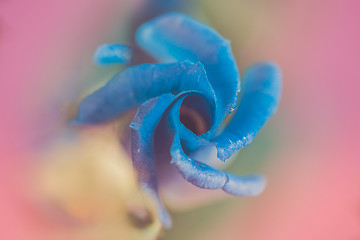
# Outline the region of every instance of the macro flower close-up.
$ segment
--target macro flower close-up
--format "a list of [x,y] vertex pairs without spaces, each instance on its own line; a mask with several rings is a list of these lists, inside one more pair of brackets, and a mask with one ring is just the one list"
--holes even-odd
[[250,1],[134,0],[55,1],[35,0],[30,3],[22,0],[0,1],[0,101],[2,105],[0,153],[0,184],[3,194],[0,203],[0,240],[48,240],[65,239],[88,240],[109,239],[140,240],[215,239],[280,240],[284,239],[335,240],[360,239],[360,169],[358,96],[359,76],[356,65],[360,56],[357,45],[360,35],[355,30],[359,17],[355,9],[360,5],[350,0],[343,3],[317,1]]
[[[273,115],[278,105],[281,89],[281,72],[273,63],[262,62],[249,67],[245,74],[245,90],[238,110],[221,133],[216,133],[225,115],[236,109],[237,99],[240,89],[240,76],[228,40],[224,39],[211,28],[179,13],[170,13],[158,17],[140,26],[136,33],[136,42],[156,59],[170,63],[143,64],[127,68],[114,76],[108,83],[87,97],[80,103],[74,124],[96,124],[111,120],[129,110],[138,106],[137,112],[130,124],[131,134],[131,155],[141,186],[154,200],[160,219],[165,227],[170,227],[171,221],[159,198],[157,171],[173,171],[165,166],[156,169],[156,162],[162,165],[171,164],[185,180],[200,188],[211,189],[221,189],[231,194],[242,196],[259,195],[265,187],[265,177],[255,175],[240,177],[212,167],[208,164],[216,164],[214,157],[223,162],[235,152],[250,143],[267,119]],[[111,45],[102,47],[97,52],[98,58],[105,59],[113,54],[121,58],[123,49]],[[170,158],[154,153],[155,148],[161,152],[170,151]],[[168,148],[162,143],[161,148],[155,145],[166,141],[172,142]],[[215,149],[217,156],[212,156],[209,152]],[[191,158],[191,154],[197,154],[196,159]]]

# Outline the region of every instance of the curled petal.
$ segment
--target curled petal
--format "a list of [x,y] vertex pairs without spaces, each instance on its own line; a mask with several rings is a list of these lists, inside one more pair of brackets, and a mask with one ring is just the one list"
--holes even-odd
[[186,155],[182,149],[179,136],[176,135],[171,149],[171,154],[172,158],[171,162],[177,169],[184,179],[196,186],[201,188],[210,189],[218,189],[223,187],[227,181],[227,177],[224,172],[213,168],[205,164],[192,159]]
[[215,130],[224,118],[226,113],[229,113],[236,108],[237,97],[240,90],[240,78],[235,59],[232,53],[229,41],[225,39],[213,29],[208,26],[180,13],[168,13],[160,16],[140,26],[136,34],[137,43],[146,51],[156,58],[161,61],[177,61],[188,60],[194,62],[200,61],[204,66],[209,80],[215,92],[217,100],[216,107],[216,114],[212,130],[207,133],[207,135],[213,134]]
[[[134,167],[136,170],[140,184],[145,192],[152,198],[159,215],[160,219],[165,227],[171,227],[171,219],[160,199],[158,191],[158,186],[155,160],[154,155],[154,138],[155,130],[163,116],[168,113],[168,109],[173,109],[170,107],[180,106],[183,99],[192,94],[203,94],[198,91],[184,91],[176,96],[169,94],[164,94],[158,97],[152,98],[143,103],[138,109],[138,110],[130,125],[131,133],[131,143],[132,159]],[[170,131],[177,132],[174,128]]]
[[[177,13],[168,13],[160,16],[140,26],[136,34],[136,41],[140,46],[158,60],[172,63],[146,64],[130,67],[117,74],[104,86],[85,98],[80,103],[75,123],[94,124],[109,121],[133,108],[139,107],[136,115],[130,123],[132,156],[134,167],[137,172],[140,184],[153,200],[163,225],[168,228],[171,224],[171,220],[159,197],[154,148],[155,131],[160,122],[166,124],[166,138],[157,140],[172,140],[170,151],[171,158],[170,165],[175,167],[184,179],[196,186],[207,189],[221,189],[230,194],[241,196],[252,196],[260,194],[266,185],[266,179],[258,174],[242,177],[215,168],[214,159],[194,159],[199,156],[206,158],[202,153],[217,149],[216,162],[221,163],[231,156],[234,152],[248,145],[268,119],[273,115],[278,106],[281,92],[281,76],[279,68],[271,62],[262,62],[249,67],[245,73],[244,93],[237,111],[230,122],[221,133],[218,128],[225,116],[236,108],[238,94],[240,89],[240,77],[229,42],[213,29],[185,15]],[[100,47],[96,56],[98,62],[109,63],[115,62],[121,58],[111,48],[120,49],[120,45]]]
[[179,128],[181,124],[179,120],[179,110],[182,102],[185,96],[174,103],[170,110],[170,125],[175,133],[172,145],[170,151],[172,159],[171,164],[175,166],[184,179],[196,186],[200,188],[211,189],[222,189],[226,192],[234,195],[243,196],[254,196],[259,194],[265,189],[266,181],[264,177],[260,175],[254,175],[243,177],[237,176],[228,172],[213,168],[205,163],[197,161],[189,157],[183,150],[179,133]]
[[[172,107],[169,113],[170,117],[170,125],[174,132],[174,136],[172,145],[170,151],[172,159],[171,162],[178,170],[184,179],[197,186],[201,188],[212,189],[217,189],[222,187],[226,183],[227,179],[226,175],[220,171],[216,169],[210,167],[205,164],[192,159],[185,154],[182,147],[180,137],[180,126],[182,125],[179,119],[179,114],[181,105],[183,101],[186,96],[184,96],[175,103]],[[194,141],[193,144],[198,144],[198,142]]]
[[262,193],[266,185],[266,179],[261,175],[252,175],[243,177],[232,174],[222,170],[216,169],[208,165],[190,158],[182,150],[179,139],[176,135],[171,150],[172,159],[171,163],[176,167],[184,179],[196,186],[200,188],[211,189],[221,189],[230,194],[240,196],[255,196]]
[[[164,94],[158,97],[150,99],[145,102],[139,107],[137,112],[130,125],[131,133],[131,145],[133,165],[136,170],[140,184],[143,189],[153,200],[155,206],[156,206],[160,219],[165,227],[171,227],[171,219],[160,199],[158,191],[158,187],[155,158],[154,157],[154,138],[155,130],[163,116],[168,113],[168,109],[175,106],[180,106],[184,98],[192,94],[201,94],[200,92],[194,91],[185,91],[175,96],[168,94]],[[214,174],[222,174],[214,169]],[[225,176],[224,181],[220,187],[223,186],[227,179]],[[172,128],[171,131],[176,134],[176,129]],[[205,185],[208,181],[204,180]],[[203,174],[205,177],[209,174]],[[208,179],[212,178],[208,175]]]
[[132,67],[126,69],[117,74],[104,86],[88,96],[80,103],[75,123],[82,123],[89,124],[102,123],[110,120],[133,108],[137,107],[145,101],[151,98],[159,96],[166,93],[177,93],[189,90],[197,90],[203,92],[213,105],[215,101],[213,90],[208,81],[202,63],[195,64],[187,61],[180,62],[167,64],[145,64]]
[[256,196],[262,193],[266,185],[266,179],[261,175],[252,175],[241,177],[243,176],[238,176],[233,174],[227,173],[228,179],[227,183],[226,183],[222,189],[227,193],[239,196]]
[[244,72],[244,94],[238,109],[230,123],[220,135],[213,140],[218,144],[216,146],[218,150],[218,158],[224,161],[228,158],[235,152],[251,143],[258,132],[266,122],[275,112],[278,106],[280,98],[282,85],[280,69],[273,63],[269,62],[261,62],[251,66]]
[[131,132],[132,150],[132,158],[134,167],[137,173],[140,184],[143,189],[152,199],[158,212],[161,221],[165,227],[171,227],[171,218],[160,200],[158,192],[158,186],[155,161],[154,156],[154,146],[153,142],[155,129],[162,117],[165,111],[175,98],[172,94],[166,94],[159,97],[150,99],[140,106],[130,125]]

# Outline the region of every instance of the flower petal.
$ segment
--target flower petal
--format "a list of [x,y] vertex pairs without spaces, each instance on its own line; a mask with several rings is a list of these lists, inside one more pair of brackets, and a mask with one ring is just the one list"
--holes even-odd
[[215,101],[214,93],[207,79],[205,71],[201,63],[193,63],[186,61],[181,62],[166,64],[144,64],[128,68],[118,73],[104,86],[82,100],[79,106],[75,123],[82,123],[89,124],[102,123],[110,120],[133,108],[137,107],[142,103],[147,100],[165,93],[177,93],[188,90],[197,90],[203,92],[213,105]]
[[276,111],[279,103],[282,87],[281,74],[280,70],[274,63],[268,62],[261,62],[251,66],[245,71],[244,78],[244,94],[238,109],[230,123],[220,135],[212,141],[217,142],[218,158],[224,161],[228,158],[235,152],[251,143],[258,132],[266,122]]
[[[76,123],[101,123],[111,120],[132,108],[139,107],[136,115],[130,124],[131,134],[132,160],[142,188],[152,197],[163,225],[168,228],[171,224],[171,219],[159,197],[154,148],[155,131],[160,122],[169,125],[164,128],[172,141],[170,149],[171,163],[179,172],[184,179],[196,186],[208,189],[220,189],[231,194],[241,196],[251,196],[261,194],[266,184],[265,178],[259,175],[253,175],[242,177],[214,168],[211,159],[194,159],[201,150],[216,149],[218,158],[224,161],[236,151],[250,143],[260,129],[276,110],[280,99],[281,87],[280,71],[273,63],[263,62],[252,66],[245,72],[245,91],[239,107],[233,118],[223,132],[214,138],[213,137],[225,116],[236,108],[237,97],[240,89],[240,77],[229,42],[211,28],[185,15],[177,13],[168,13],[160,16],[142,25],[136,33],[136,41],[142,48],[160,61],[175,61],[175,63],[159,64],[145,64],[131,67],[115,75],[107,84],[84,99],[79,106]],[[198,131],[191,126],[191,117],[199,120],[193,126],[201,124],[205,127]],[[107,45],[103,50],[99,50],[98,58],[106,62]],[[183,109],[188,109],[193,115],[180,114]],[[115,61],[112,56],[110,52],[109,62]],[[200,96],[199,100],[189,96]],[[165,139],[158,138],[160,142]]]
[[135,117],[133,119],[130,125],[131,133],[131,138],[132,158],[134,167],[137,173],[138,178],[142,188],[153,200],[161,221],[165,227],[171,227],[171,218],[163,205],[159,197],[158,190],[156,167],[154,156],[154,132],[164,113],[175,98],[172,94],[164,94],[159,97],[150,99],[140,106]]
[[262,193],[265,188],[266,184],[266,179],[261,175],[256,174],[242,177],[243,176],[238,176],[233,174],[227,173],[228,179],[228,181],[222,189],[227,193],[239,196],[256,196]]
[[93,59],[95,63],[102,66],[106,65],[115,64],[128,64],[131,62],[132,56],[132,50],[129,46],[121,44],[115,44],[104,44],[98,47],[94,54]]
[[172,158],[171,162],[178,170],[184,179],[196,186],[201,188],[210,189],[218,189],[223,187],[227,181],[227,177],[225,173],[219,170],[213,168],[205,164],[192,159],[185,154],[182,148],[179,136],[175,135],[173,144],[171,150],[171,154]]
[[200,61],[204,66],[209,80],[215,92],[217,100],[216,106],[216,114],[212,130],[207,133],[207,136],[213,134],[215,130],[221,122],[227,113],[229,113],[236,108],[237,97],[240,90],[240,78],[235,59],[232,53],[229,41],[225,39],[218,33],[214,29],[187,16],[179,13],[166,13],[140,26],[136,34],[136,41],[142,48],[160,61],[176,61],[187,60],[195,62]]
[[266,181],[264,177],[260,175],[252,175],[243,177],[232,174],[222,170],[216,169],[208,165],[192,159],[184,153],[181,147],[180,138],[175,136],[171,151],[172,159],[171,163],[176,167],[184,179],[196,186],[200,188],[211,189],[221,189],[230,194],[240,196],[255,196],[262,193],[266,185]]
[[171,164],[175,166],[184,179],[196,186],[200,188],[211,189],[222,189],[226,192],[234,195],[243,196],[252,196],[260,194],[265,189],[266,181],[264,177],[260,175],[254,175],[243,177],[237,176],[228,172],[216,169],[202,162],[197,161],[189,157],[184,151],[182,146],[179,132],[180,132],[179,112],[183,99],[187,96],[184,96],[173,104],[169,112],[171,124],[170,125],[175,133],[172,145],[170,151],[172,159],[171,160]]
[[[203,94],[198,91],[184,91],[176,96],[169,94],[164,94],[158,97],[150,99],[142,104],[138,109],[138,110],[130,125],[131,133],[131,144],[133,165],[136,170],[140,184],[145,192],[152,198],[159,215],[160,219],[165,227],[171,227],[171,219],[160,199],[158,192],[158,186],[155,160],[154,153],[154,137],[155,131],[159,123],[163,116],[170,113],[166,110],[171,109],[179,110],[183,99],[192,94]],[[176,135],[180,122],[179,120],[176,126],[170,125],[170,131]],[[204,181],[205,184],[210,182],[211,176],[206,173],[202,174],[210,179]],[[224,177],[224,182],[219,186],[223,187],[228,178]],[[213,169],[212,173],[218,174],[217,170]],[[201,167],[200,171],[204,171]]]

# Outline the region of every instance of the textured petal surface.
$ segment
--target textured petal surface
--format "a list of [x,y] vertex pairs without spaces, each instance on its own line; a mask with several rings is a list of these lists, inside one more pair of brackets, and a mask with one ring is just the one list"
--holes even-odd
[[[139,181],[143,189],[153,200],[158,212],[161,221],[165,227],[171,227],[171,219],[160,199],[158,191],[158,182],[156,170],[156,165],[154,155],[154,138],[155,130],[164,114],[168,113],[168,109],[175,105],[176,106],[180,105],[183,99],[190,94],[198,93],[200,92],[185,91],[175,96],[169,94],[165,94],[148,100],[139,107],[137,112],[130,125],[131,133],[131,147],[133,164],[138,176]],[[175,133],[174,129],[171,130]]]
[[136,34],[137,43],[146,51],[156,58],[161,61],[176,61],[187,60],[195,62],[200,61],[204,66],[209,80],[215,92],[217,99],[217,106],[213,129],[206,134],[208,135],[213,134],[215,129],[222,121],[226,113],[229,113],[236,108],[237,95],[240,90],[240,78],[235,59],[232,53],[229,41],[225,39],[213,29],[208,26],[180,13],[169,13],[160,16],[140,26]]
[[[175,168],[186,181],[200,188],[211,189],[221,189],[227,193],[239,196],[252,196],[260,194],[266,185],[266,179],[258,174],[242,177],[217,169],[214,160],[220,163],[231,156],[235,152],[250,143],[264,124],[275,112],[279,103],[281,91],[281,76],[279,68],[271,62],[262,62],[249,67],[245,73],[244,93],[237,111],[226,128],[220,134],[218,128],[226,115],[235,109],[240,88],[240,75],[229,42],[213,29],[185,15],[177,13],[169,13],[160,16],[140,26],[136,34],[136,40],[139,46],[155,58],[169,63],[147,64],[130,67],[117,74],[104,86],[85,98],[80,104],[75,122],[81,124],[96,124],[112,120],[129,110],[138,107],[137,113],[130,124],[132,156],[134,168],[136,169],[139,181],[143,189],[153,200],[163,225],[168,228],[171,224],[171,219],[160,199],[158,188],[157,162]],[[169,141],[170,156],[168,162],[156,158],[154,139]],[[100,48],[97,58],[104,62],[116,62],[119,57],[110,47],[105,45]],[[166,134],[163,139],[155,138],[156,129],[160,123],[165,124]],[[209,149],[217,156],[204,159]],[[203,159],[193,159],[199,156]],[[120,47],[116,44],[115,49]]]
[[279,68],[274,64],[270,62],[264,62],[251,65],[244,74],[244,94],[239,107],[232,120],[226,128],[213,142],[217,142],[218,155],[219,159],[224,160],[230,157],[235,152],[251,143],[251,142],[259,131],[270,117],[274,114],[278,106],[280,98],[282,86],[281,73]]
[[140,183],[143,189],[153,200],[158,212],[161,221],[165,227],[171,227],[171,219],[159,197],[158,190],[158,186],[155,161],[154,156],[154,146],[153,142],[155,129],[168,107],[174,99],[173,94],[166,94],[159,97],[150,99],[140,106],[136,115],[133,119],[130,125],[132,142],[132,158],[134,167],[136,171]]
[[194,64],[187,61],[167,64],[144,64],[128,68],[118,73],[104,86],[85,98],[79,105],[78,112],[75,122],[92,124],[97,123],[101,123],[112,119],[133,108],[137,107],[142,103],[147,100],[165,93],[177,93],[188,90],[198,90],[206,94],[210,102],[215,102],[213,90],[208,81],[202,64],[198,63]]
[[222,189],[226,192],[234,195],[243,196],[252,196],[260,194],[266,186],[266,180],[261,175],[253,175],[245,177],[240,177],[212,167],[202,162],[197,161],[188,156],[183,150],[179,133],[180,131],[179,110],[182,102],[186,95],[174,103],[169,113],[170,117],[170,125],[175,133],[173,142],[170,151],[172,159],[171,164],[175,166],[184,179],[198,187],[208,189]]

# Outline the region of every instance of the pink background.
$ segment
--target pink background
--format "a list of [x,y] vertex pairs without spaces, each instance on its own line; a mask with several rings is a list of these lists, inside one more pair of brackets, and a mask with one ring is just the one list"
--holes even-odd
[[[268,154],[262,171],[269,178],[269,186],[261,197],[241,200],[244,205],[240,205],[221,215],[213,227],[197,231],[187,239],[215,239],[280,240],[284,239],[335,240],[355,240],[360,239],[360,87],[360,29],[360,2],[355,0],[336,1],[314,0],[295,1],[281,0],[256,2],[227,0],[204,2],[204,13],[220,32],[230,39],[242,70],[247,65],[257,60],[272,59],[283,68],[284,88],[280,109],[264,130],[277,144]],[[23,188],[26,181],[26,166],[31,165],[32,152],[38,142],[51,135],[55,120],[59,118],[63,104],[72,103],[91,80],[95,71],[91,61],[92,54],[97,45],[106,42],[111,42],[126,29],[126,20],[141,1],[98,0],[88,1],[0,0],[0,108],[2,112],[0,120],[0,186],[3,194],[0,200],[0,239],[36,239],[41,232],[66,232],[54,223],[50,223],[36,212],[23,198]],[[237,7],[242,7],[248,15],[236,15]],[[260,139],[266,135],[260,133]]]

